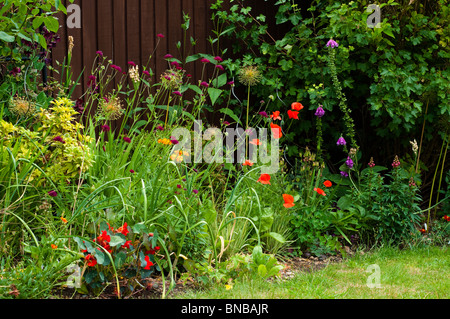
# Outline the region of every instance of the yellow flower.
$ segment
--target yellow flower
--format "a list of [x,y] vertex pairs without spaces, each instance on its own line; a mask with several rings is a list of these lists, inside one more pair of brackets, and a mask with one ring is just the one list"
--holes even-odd
[[234,287],[232,285],[225,285],[226,290],[230,290]]
[[247,86],[251,86],[255,85],[261,81],[262,76],[260,72],[257,68],[256,66],[247,66],[239,70],[238,78],[239,80],[242,84]]
[[35,109],[35,105],[32,103],[22,98],[13,98],[15,97],[11,98],[9,106],[9,110],[14,114],[18,116],[32,115],[34,113]]
[[175,151],[174,151],[170,157],[171,160],[176,162],[179,163],[183,161],[184,160],[184,156],[188,157],[189,155],[189,153],[185,151],[179,150]]
[[169,139],[165,138],[163,139],[158,139],[158,143],[166,145],[171,145],[172,143]]
[[122,116],[123,112],[122,104],[119,98],[120,97],[110,97],[106,99],[101,99],[98,112],[99,112],[100,116],[104,117],[107,120],[116,120],[120,118]]

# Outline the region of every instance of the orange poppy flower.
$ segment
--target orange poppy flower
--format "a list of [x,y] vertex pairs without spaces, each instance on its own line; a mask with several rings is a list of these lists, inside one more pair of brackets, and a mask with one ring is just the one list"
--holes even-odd
[[299,112],[298,111],[294,111],[288,110],[287,112],[290,119],[299,119],[298,116]]
[[419,230],[421,233],[426,233],[426,230],[423,228]]
[[261,183],[264,184],[270,184],[270,180],[271,178],[269,174],[261,174],[260,178],[256,181]]
[[62,222],[65,224],[68,222],[66,218],[62,217],[61,218]]
[[332,186],[332,182],[328,180],[327,180],[323,183],[325,187],[331,187]]
[[295,206],[294,201],[294,197],[292,195],[286,194],[281,195],[283,196],[284,202],[283,206],[287,208],[289,208]]
[[274,120],[281,120],[280,113],[280,111],[274,111],[272,115],[270,117]]
[[325,196],[326,196],[326,194],[322,189],[318,188],[314,188],[314,192],[315,191],[319,194]]
[[253,166],[253,164],[250,160],[246,160],[243,164],[243,166]]
[[277,139],[281,138],[282,136],[282,131],[280,126],[272,123],[270,123],[270,124],[274,138]]
[[294,110],[299,111],[303,109],[304,107],[301,103],[297,102],[293,102],[291,105],[292,110]]
[[57,246],[53,244],[51,244],[51,248],[53,249],[57,249]]
[[253,139],[253,140],[249,142],[250,144],[257,145],[261,145],[261,143],[259,139]]

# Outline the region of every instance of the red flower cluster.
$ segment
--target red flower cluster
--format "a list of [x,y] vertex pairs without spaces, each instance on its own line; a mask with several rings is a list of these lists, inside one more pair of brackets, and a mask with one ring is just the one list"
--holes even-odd
[[450,222],[450,216],[445,215],[444,217],[443,215],[443,219],[449,222]]

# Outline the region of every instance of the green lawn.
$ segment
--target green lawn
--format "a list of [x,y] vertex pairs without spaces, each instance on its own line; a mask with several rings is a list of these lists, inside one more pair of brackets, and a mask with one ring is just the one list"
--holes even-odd
[[[380,299],[450,299],[450,248],[430,247],[430,248],[417,248],[409,250],[399,250],[391,248],[383,248],[347,259],[343,263],[330,265],[323,269],[312,273],[299,273],[292,279],[283,281],[278,279],[270,283],[257,278],[246,278],[236,281],[232,289],[228,290],[223,286],[217,286],[199,291],[188,291],[179,295],[172,296],[172,298],[201,299],[307,299],[315,298],[324,299]],[[379,266],[380,288],[370,288],[368,284],[375,285],[374,272],[367,272],[368,267],[375,264]]]

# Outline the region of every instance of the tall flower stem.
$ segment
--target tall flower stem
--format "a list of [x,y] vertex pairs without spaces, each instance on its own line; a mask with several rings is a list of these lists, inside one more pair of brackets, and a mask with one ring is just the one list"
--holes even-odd
[[335,88],[337,96],[339,100],[339,106],[344,115],[344,121],[347,127],[347,134],[351,141],[352,145],[355,149],[359,149],[356,142],[355,135],[354,122],[350,115],[351,111],[348,108],[346,104],[347,100],[344,93],[342,91],[342,87],[338,79],[337,75],[337,71],[335,63],[336,53],[334,47],[329,47],[329,58],[328,62],[332,77],[333,84]]
[[[250,85],[248,85],[247,102],[246,122],[246,132],[249,128],[249,113],[250,89]],[[249,138],[247,134],[246,137],[246,159],[248,159],[249,145],[248,146]]]

